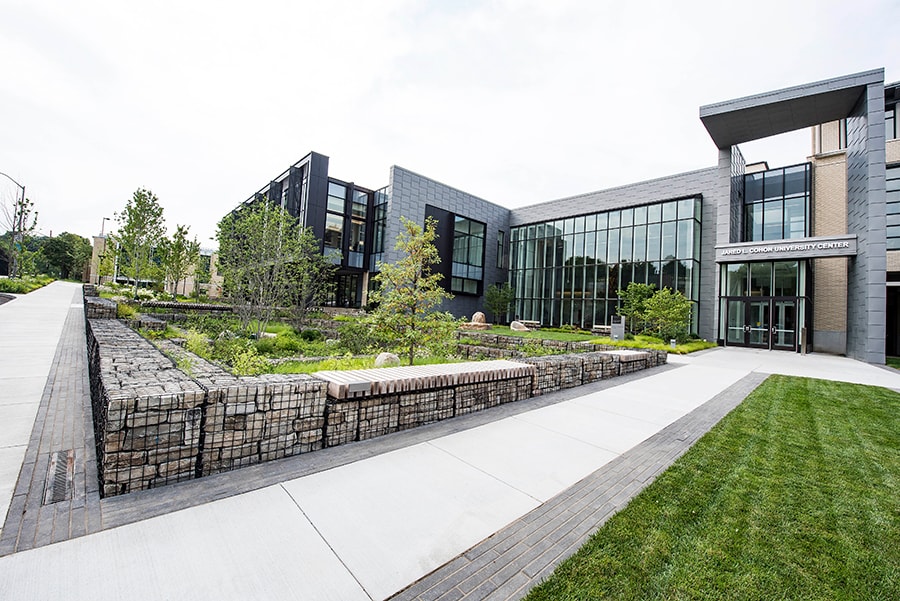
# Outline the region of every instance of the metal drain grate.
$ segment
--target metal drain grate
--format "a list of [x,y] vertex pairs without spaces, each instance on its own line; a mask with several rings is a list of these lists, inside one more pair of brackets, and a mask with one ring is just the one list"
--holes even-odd
[[51,452],[42,505],[44,505],[73,499],[74,457],[74,450]]

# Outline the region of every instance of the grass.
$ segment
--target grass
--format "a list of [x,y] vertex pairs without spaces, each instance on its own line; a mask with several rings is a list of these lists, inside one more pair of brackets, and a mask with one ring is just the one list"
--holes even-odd
[[716,343],[703,340],[691,340],[685,343],[677,344],[674,348],[667,344],[662,340],[654,337],[642,335],[636,335],[633,340],[613,340],[609,338],[594,338],[593,341],[598,344],[608,345],[626,348],[635,348],[661,350],[665,350],[671,353],[678,354],[685,354],[716,347]]
[[882,388],[773,375],[625,508],[609,520],[575,555],[561,564],[548,580],[531,591],[527,600],[648,599],[848,599],[883,600],[900,598],[900,423],[900,395]]
[[592,340],[596,337],[588,332],[579,331],[572,332],[546,328],[524,332],[516,331],[511,330],[508,326],[503,326],[493,325],[490,329],[483,331],[486,333],[510,336],[515,336],[524,338],[545,339],[571,342]]
[[892,368],[896,369],[900,369],[900,357],[886,357],[886,365]]
[[47,276],[38,276],[36,277],[26,276],[21,278],[0,278],[0,293],[22,294],[26,294],[42,287],[55,280]]

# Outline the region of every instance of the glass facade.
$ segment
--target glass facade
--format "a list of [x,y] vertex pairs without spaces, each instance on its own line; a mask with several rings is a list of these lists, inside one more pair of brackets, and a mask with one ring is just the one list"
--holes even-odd
[[700,196],[520,226],[511,229],[510,281],[516,292],[515,315],[521,319],[540,321],[544,326],[570,324],[584,328],[609,324],[618,304],[618,291],[633,281],[679,290],[693,303],[692,330],[696,332],[699,293],[700,225],[701,205]]
[[886,200],[887,250],[900,250],[900,164],[891,166],[886,169]]
[[451,280],[451,293],[480,294],[480,286],[483,276],[486,225],[480,222],[458,216],[454,216],[454,231]]
[[802,238],[809,236],[811,183],[811,168],[809,163],[744,175],[744,217],[743,242]]

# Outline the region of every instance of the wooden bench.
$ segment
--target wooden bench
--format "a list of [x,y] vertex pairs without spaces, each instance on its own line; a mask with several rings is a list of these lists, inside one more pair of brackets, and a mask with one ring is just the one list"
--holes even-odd
[[315,372],[312,376],[327,382],[327,393],[330,398],[344,399],[419,391],[498,380],[502,380],[531,376],[534,372],[534,366],[506,360],[494,360],[492,361],[470,362],[357,370]]
[[611,326],[605,325],[596,325],[592,327],[591,332],[593,335],[607,336],[607,337],[611,335]]

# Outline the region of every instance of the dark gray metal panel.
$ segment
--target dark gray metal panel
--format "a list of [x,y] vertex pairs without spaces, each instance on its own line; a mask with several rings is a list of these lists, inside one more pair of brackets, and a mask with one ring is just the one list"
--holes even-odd
[[883,83],[884,69],[878,69],[747,97],[700,107],[700,118],[717,147],[724,149],[734,145],[845,118],[849,115],[870,84]]

